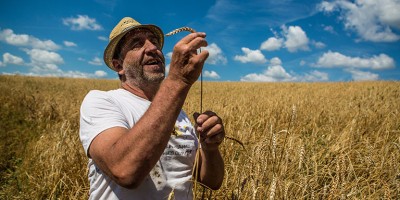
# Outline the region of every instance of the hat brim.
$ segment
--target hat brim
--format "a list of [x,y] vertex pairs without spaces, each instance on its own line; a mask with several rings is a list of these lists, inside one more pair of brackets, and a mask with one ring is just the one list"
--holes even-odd
[[105,49],[103,57],[105,63],[108,67],[117,72],[119,71],[114,67],[112,62],[115,52],[115,50],[118,44],[123,37],[130,31],[134,29],[140,28],[144,28],[148,29],[153,32],[153,34],[161,41],[159,41],[161,45],[159,50],[162,50],[164,42],[164,35],[161,29],[157,26],[149,24],[144,24],[146,25],[139,25],[130,27],[125,30],[120,34],[111,40]]

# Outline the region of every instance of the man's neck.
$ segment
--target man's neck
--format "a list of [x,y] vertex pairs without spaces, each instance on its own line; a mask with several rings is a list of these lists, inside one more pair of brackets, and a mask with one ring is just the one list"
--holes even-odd
[[159,88],[159,84],[148,84],[144,86],[140,86],[140,85],[127,82],[122,82],[121,85],[122,88],[142,98],[152,101]]

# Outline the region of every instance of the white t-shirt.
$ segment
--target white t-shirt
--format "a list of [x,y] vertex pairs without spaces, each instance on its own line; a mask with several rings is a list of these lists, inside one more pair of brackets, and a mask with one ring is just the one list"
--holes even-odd
[[[171,135],[170,139],[161,157],[155,166],[139,187],[135,189],[128,189],[120,186],[112,180],[97,167],[93,160],[89,158],[88,166],[89,170],[88,176],[90,184],[90,199],[167,199],[170,193],[174,188],[175,199],[192,199],[192,182],[190,181],[192,174],[192,170],[198,143],[194,129],[189,119],[185,113],[181,111],[175,125],[175,130],[178,130],[176,135]],[[113,127],[123,127],[129,129],[135,125],[151,104],[151,102],[135,95],[123,89],[116,89],[118,90],[104,91],[93,90],[89,92],[85,98],[81,106],[80,119],[80,138],[86,154],[92,141],[98,134],[107,129]]]

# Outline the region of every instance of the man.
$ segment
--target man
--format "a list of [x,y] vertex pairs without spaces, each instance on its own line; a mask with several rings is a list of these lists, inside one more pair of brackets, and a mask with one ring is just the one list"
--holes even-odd
[[[165,59],[161,51],[163,46],[164,39],[162,30],[154,25],[142,25],[133,19],[126,17],[121,20],[112,31],[110,35],[110,41],[104,52],[104,59],[107,66],[118,73],[121,81],[121,88],[109,91],[102,91],[94,90],[89,92],[82,103],[80,123],[80,138],[89,160],[90,199],[166,199],[172,190],[176,199],[192,199],[192,176],[196,151],[200,153],[198,174],[194,174],[193,177],[198,177],[198,181],[213,189],[217,189],[221,186],[224,174],[224,164],[218,148],[225,136],[224,128],[221,119],[214,113],[210,111],[200,114],[194,113],[196,127],[192,126],[189,119],[183,111],[182,107],[191,86],[198,79],[205,61],[208,56],[208,51],[204,50],[197,55],[197,49],[207,46],[206,34],[199,32],[189,34],[177,43],[174,48],[171,60],[169,74],[165,78]],[[196,136],[196,131],[200,136],[200,142]]]

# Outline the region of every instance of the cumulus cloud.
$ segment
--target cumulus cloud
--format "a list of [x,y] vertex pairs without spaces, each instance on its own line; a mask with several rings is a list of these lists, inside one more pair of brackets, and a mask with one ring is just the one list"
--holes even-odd
[[170,64],[167,64],[165,68],[165,73],[168,74],[170,69]]
[[333,34],[337,34],[333,27],[331,26],[327,26],[323,25],[324,32],[325,31],[326,31]]
[[3,54],[3,60],[4,61],[0,62],[0,66],[7,66],[8,64],[19,65],[23,65],[25,64],[23,59],[17,56],[11,54],[7,52]]
[[332,68],[336,67],[353,68],[378,69],[386,69],[393,68],[395,67],[395,63],[394,59],[390,57],[385,54],[375,55],[369,58],[352,57],[348,56],[342,54],[337,52],[333,52],[329,51],[329,52],[323,54],[318,60],[316,64],[317,67]]
[[302,29],[301,27],[297,26],[289,26],[289,28],[286,28],[284,25],[282,28],[284,32],[286,39],[286,40],[284,43],[285,47],[287,48],[289,52],[297,52],[298,50],[302,50],[306,51],[310,50],[308,45],[309,41],[309,40],[306,34]]
[[216,73],[218,72],[212,71],[206,71],[208,70],[204,71],[203,75],[205,76],[203,77],[214,79],[218,79],[221,77]]
[[312,45],[319,49],[325,48],[326,46],[324,43],[315,41],[312,41]]
[[356,0],[355,2],[344,0],[335,0],[330,2],[324,1],[318,5],[319,10],[328,13],[339,11],[341,15],[339,19],[343,20],[346,29],[355,31],[363,40],[378,42],[391,42],[398,41],[400,37],[399,35],[393,32],[393,28],[400,29],[400,0],[382,0],[378,1],[370,0]]
[[329,79],[329,77],[327,73],[322,72],[315,70],[314,70],[309,73],[306,73],[302,76],[298,76],[296,77],[297,81],[317,82],[320,81],[328,81]]
[[271,51],[278,50],[282,47],[284,40],[281,38],[271,37],[269,38],[261,44],[260,49],[262,50]]
[[166,58],[171,59],[172,57],[172,52],[170,52],[166,54],[165,55]]
[[76,18],[72,17],[63,19],[63,24],[67,26],[71,27],[72,30],[101,30],[103,29],[101,25],[97,23],[96,19],[90,17],[86,15],[78,15]]
[[223,54],[222,50],[219,48],[217,44],[213,43],[203,48],[208,51],[209,51],[209,56],[206,61],[206,63],[214,65],[219,64],[225,64],[227,63],[227,59]]
[[[21,57],[16,56],[9,53],[4,53],[2,57],[4,61],[0,61],[0,66],[5,66],[10,64],[19,65],[25,65],[31,67],[29,70],[31,72],[25,73],[16,72],[13,74],[18,74],[31,76],[60,77],[85,78],[99,78],[104,77],[107,75],[105,72],[97,71],[94,73],[86,73],[78,71],[64,71],[59,68],[59,65],[65,64],[61,55],[53,51],[60,49],[60,46],[56,44],[50,40],[41,40],[33,36],[25,34],[16,34],[10,29],[5,29],[0,31],[0,40],[10,45],[21,47],[26,47],[22,49],[29,57],[29,61],[25,62]],[[64,46],[76,46],[76,44],[68,41],[64,41]]]
[[50,72],[48,71],[54,72],[58,72],[59,70],[58,65],[63,64],[64,62],[63,58],[57,53],[39,49],[32,49],[30,50],[28,49],[23,50],[30,56],[31,63],[28,64],[32,66],[33,66],[33,71],[37,73],[44,72]]
[[[269,38],[261,44],[260,49],[260,50],[273,51],[278,50],[281,48],[285,48],[290,52],[304,51],[308,51],[310,50],[309,46],[310,40],[307,36],[306,32],[299,26],[291,26],[287,27],[285,25],[281,26],[282,31],[281,34],[274,32],[274,37]],[[312,41],[312,42],[317,48],[321,48],[324,44],[321,42]]]
[[102,59],[98,57],[94,57],[91,61],[87,62],[92,65],[96,65],[99,66],[103,64],[103,60]]
[[14,72],[12,73],[8,73],[6,74],[12,75],[16,74],[21,75],[31,76],[46,77],[59,77],[78,78],[105,78],[108,74],[105,72],[101,70],[96,71],[93,73],[87,73],[79,71],[70,71],[72,70],[65,71],[61,69],[58,68],[57,65],[48,65],[44,67],[37,66],[33,66],[29,73]]
[[352,79],[356,81],[365,81],[370,80],[368,81],[377,80],[379,79],[379,75],[377,74],[365,71],[362,71],[354,69],[349,69],[345,70],[352,74]]
[[5,29],[0,31],[0,41],[2,41],[6,43],[14,46],[25,47],[54,51],[54,50],[58,50],[60,47],[52,41],[50,40],[41,40],[33,36],[25,34],[16,34],[10,29]]
[[248,48],[244,47],[241,48],[241,49],[244,54],[245,55],[236,55],[233,59],[239,61],[243,63],[247,63],[249,62],[262,64],[267,62],[267,60],[263,54],[262,54],[260,50],[252,50]]
[[101,70],[97,70],[96,72],[95,70],[95,74],[94,72],[95,76],[100,77],[106,77],[107,75],[107,73],[106,72]]
[[315,70],[309,73],[306,73],[302,75],[298,75],[294,73],[290,73],[286,71],[282,65],[282,61],[277,57],[275,57],[270,60],[270,63],[268,67],[263,73],[259,74],[254,73],[250,74],[247,75],[241,78],[241,81],[264,82],[276,82],[299,81],[325,81],[329,80],[328,74],[321,72]]
[[78,45],[73,42],[68,41],[64,41],[64,45],[68,47],[75,47]]
[[[31,76],[48,77],[59,77],[78,78],[103,78],[105,77],[104,73],[96,71],[95,73],[86,73],[79,71],[74,71],[68,70],[70,71],[64,71],[59,69],[56,71],[45,71],[37,72],[35,71],[27,73],[15,73],[15,74]],[[14,73],[9,73],[12,74]]]
[[278,66],[282,65],[282,61],[277,57],[275,57],[270,60],[270,65],[274,66]]
[[98,36],[98,39],[104,41],[108,41],[110,40],[106,37],[102,36]]

